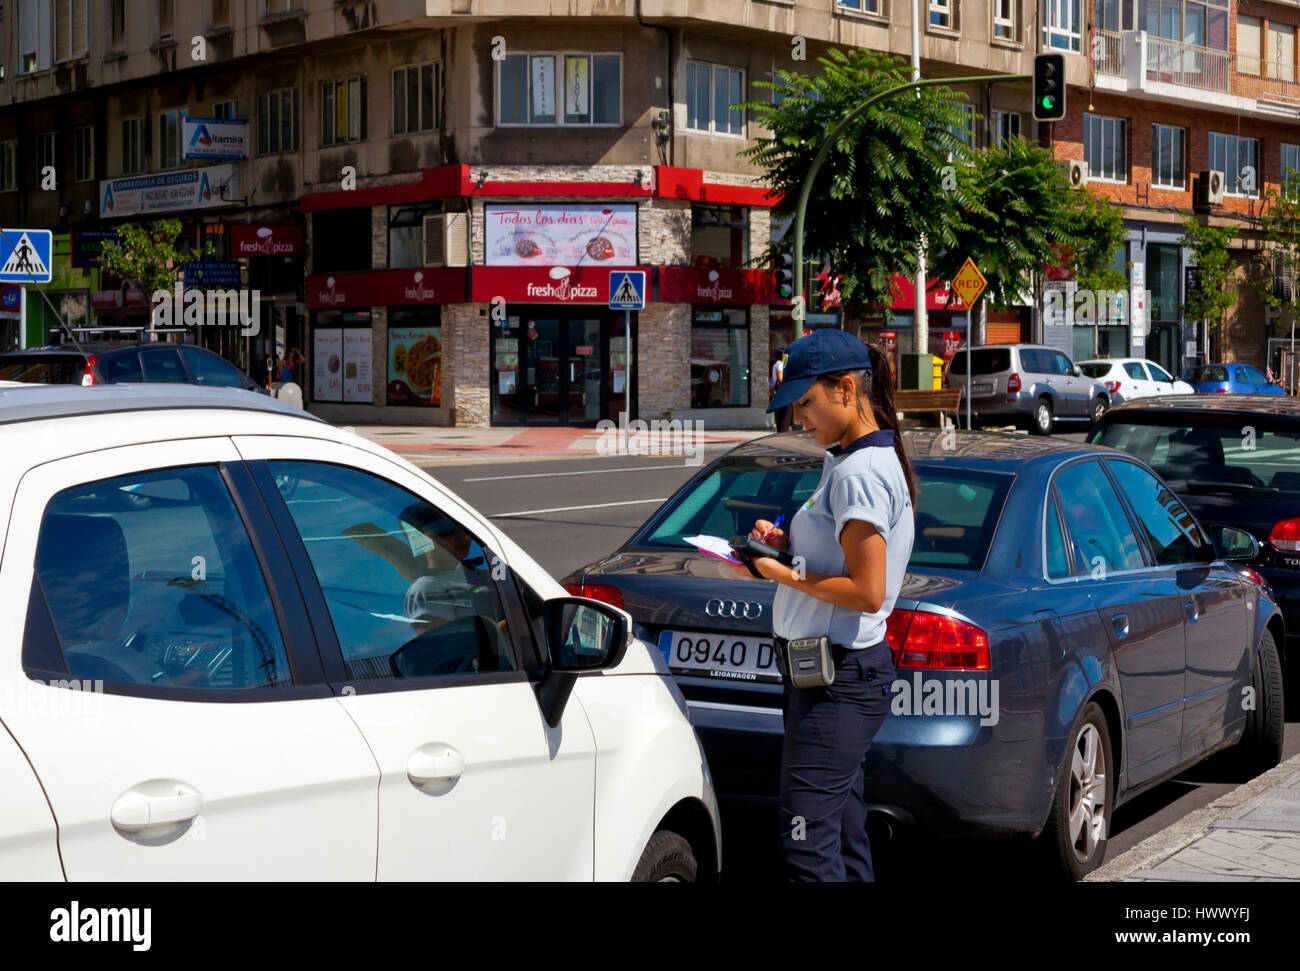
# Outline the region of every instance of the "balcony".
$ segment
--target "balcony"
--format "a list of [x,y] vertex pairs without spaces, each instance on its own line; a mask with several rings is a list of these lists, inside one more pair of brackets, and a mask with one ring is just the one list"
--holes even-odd
[[1096,31],[1093,45],[1098,89],[1145,93],[1202,107],[1210,105],[1261,114],[1300,117],[1300,89],[1294,64],[1236,55],[1230,52],[1186,44],[1136,31]]

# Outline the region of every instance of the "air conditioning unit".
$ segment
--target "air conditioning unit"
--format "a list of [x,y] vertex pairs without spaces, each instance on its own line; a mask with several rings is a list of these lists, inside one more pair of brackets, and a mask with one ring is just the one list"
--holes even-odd
[[1291,268],[1287,265],[1285,260],[1279,256],[1275,256],[1273,262],[1272,291],[1275,298],[1288,302],[1292,301],[1294,290],[1294,280]]
[[464,212],[449,212],[425,216],[423,222],[423,265],[430,267],[466,267],[469,262],[469,214]]
[[1225,173],[1220,170],[1204,170],[1199,172],[1194,181],[1193,188],[1193,210],[1208,210],[1223,203],[1225,184]]
[[1088,182],[1087,166],[1084,161],[1076,160],[1059,160],[1059,164],[1066,177],[1067,181],[1071,188],[1080,188]]

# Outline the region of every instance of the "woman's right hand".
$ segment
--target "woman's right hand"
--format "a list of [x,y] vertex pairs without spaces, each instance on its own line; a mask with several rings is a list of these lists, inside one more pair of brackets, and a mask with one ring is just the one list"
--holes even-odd
[[749,534],[751,538],[765,543],[783,552],[789,553],[789,537],[783,530],[776,528],[772,522],[761,519],[756,521],[755,527]]

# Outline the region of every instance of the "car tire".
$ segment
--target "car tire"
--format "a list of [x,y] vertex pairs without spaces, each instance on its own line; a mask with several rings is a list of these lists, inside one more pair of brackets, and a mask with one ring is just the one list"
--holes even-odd
[[1238,755],[1240,765],[1256,775],[1278,765],[1281,761],[1285,720],[1282,668],[1272,634],[1266,630],[1261,639],[1252,667],[1253,709],[1247,710],[1245,728],[1241,739],[1234,750]]
[[1104,398],[1098,397],[1093,401],[1091,411],[1091,427],[1095,427],[1105,413],[1108,409],[1108,403]]
[[[1070,881],[1077,881],[1100,866],[1104,858],[1113,806],[1115,774],[1109,730],[1103,713],[1098,703],[1090,702],[1085,708],[1065,750],[1055,794],[1046,825],[1040,837],[1044,859],[1054,876]],[[1100,794],[1100,813],[1095,812]]]
[[1046,435],[1051,434],[1053,423],[1053,410],[1050,400],[1046,398],[1040,398],[1035,403],[1029,422],[1029,430],[1031,434]]
[[632,877],[632,882],[696,882],[698,873],[698,865],[693,849],[687,840],[678,834],[669,830],[659,830],[654,833],[642,854]]

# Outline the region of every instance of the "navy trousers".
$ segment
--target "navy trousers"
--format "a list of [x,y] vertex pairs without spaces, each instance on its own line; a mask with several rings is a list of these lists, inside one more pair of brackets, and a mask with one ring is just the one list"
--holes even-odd
[[780,819],[780,853],[786,878],[797,881],[874,881],[870,844],[866,829],[867,814],[864,787],[864,768],[867,751],[889,710],[895,673],[889,644],[885,641],[861,650],[845,651],[837,661],[835,679],[829,687],[811,690],[796,688],[790,683],[784,655],[777,655],[784,679],[783,708],[784,730],[779,803]]

